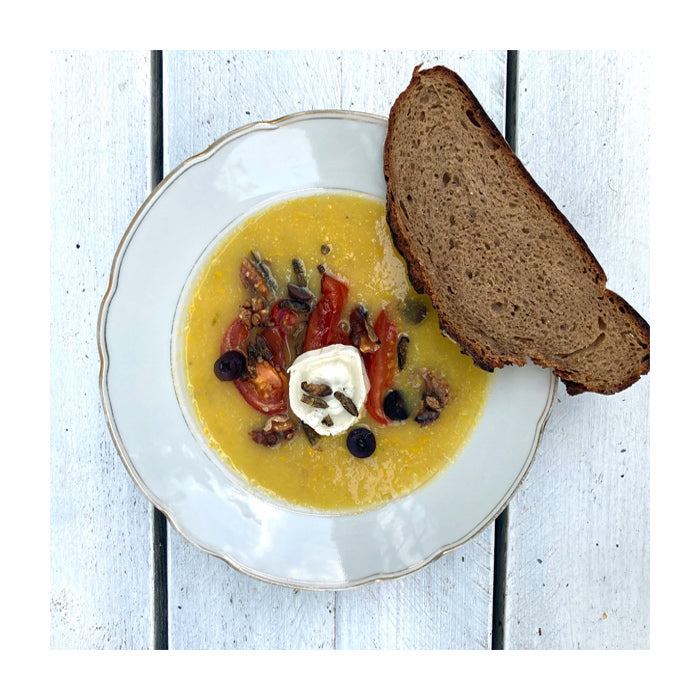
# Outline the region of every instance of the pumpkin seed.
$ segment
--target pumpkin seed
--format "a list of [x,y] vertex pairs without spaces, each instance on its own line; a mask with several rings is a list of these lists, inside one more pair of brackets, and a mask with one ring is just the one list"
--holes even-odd
[[256,362],[259,358],[257,348],[254,343],[250,343],[246,349],[247,361],[247,368],[250,378],[254,379],[257,377]]
[[328,408],[328,403],[321,398],[308,394],[303,394],[300,400],[304,403],[313,407],[314,408]]
[[332,393],[332,389],[329,385],[321,383],[315,383],[303,381],[301,384],[301,387],[304,392],[313,396],[320,397],[328,396]]
[[409,337],[405,334],[401,334],[398,340],[397,345],[397,358],[398,368],[401,372],[404,368],[406,363],[408,346],[409,342]]
[[270,361],[273,359],[273,354],[263,336],[258,335],[256,342],[256,346],[258,350],[262,356],[265,360]]
[[423,301],[417,298],[408,295],[399,305],[399,310],[403,317],[411,324],[416,325],[423,321],[427,314],[427,308]]
[[[245,258],[242,262],[239,274],[240,279],[244,287],[262,296],[265,300],[270,301],[273,295],[271,290],[266,282],[265,277],[256,264]],[[250,304],[247,305],[250,309]]]
[[310,312],[310,305],[305,301],[300,300],[291,298],[281,299],[279,302],[279,308],[284,309],[291,310],[300,313],[306,313]]
[[304,264],[302,260],[298,258],[294,258],[292,261],[292,269],[295,276],[296,282],[299,287],[306,287],[307,283],[306,272]]
[[271,290],[276,291],[278,288],[278,284],[273,276],[271,271],[267,264],[263,261],[262,257],[258,251],[251,250],[251,257],[257,269],[263,277],[267,285]]
[[335,391],[333,395],[341,404],[346,411],[357,418],[359,414],[358,410],[351,398],[339,391]]
[[313,299],[313,295],[307,286],[302,286],[289,282],[287,285],[288,296],[292,299],[300,301],[308,302]]
[[307,424],[302,422],[301,425],[304,433],[308,441],[312,447],[316,445],[319,440],[321,436],[310,426]]

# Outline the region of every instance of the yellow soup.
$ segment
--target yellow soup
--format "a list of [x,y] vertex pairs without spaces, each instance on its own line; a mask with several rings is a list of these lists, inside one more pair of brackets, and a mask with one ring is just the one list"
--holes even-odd
[[[300,197],[274,204],[250,217],[229,234],[201,270],[186,310],[183,350],[188,393],[206,439],[226,464],[252,487],[288,504],[323,511],[343,511],[367,508],[409,493],[436,475],[456,458],[480,419],[488,394],[490,375],[476,367],[453,342],[442,336],[429,297],[417,295],[410,285],[403,260],[395,251],[386,222],[384,202],[364,195],[344,193],[324,193]],[[373,321],[384,304],[401,332],[409,336],[405,366],[396,376],[394,384],[402,393],[411,412],[409,419],[383,426],[362,409],[359,423],[371,429],[376,439],[376,451],[367,458],[355,458],[346,447],[346,434],[321,437],[313,447],[301,430],[292,440],[270,447],[255,443],[248,433],[263,426],[267,417],[247,404],[233,383],[217,380],[212,367],[219,356],[222,336],[239,314],[239,308],[249,296],[239,277],[240,264],[253,250],[260,252],[279,284],[279,293],[284,296],[287,282],[293,281],[291,260],[299,257],[306,265],[309,287],[318,299],[320,292],[320,266],[348,282],[349,296],[344,313],[345,320],[353,307],[362,303]],[[450,399],[435,422],[423,426],[413,420],[422,398],[421,368],[429,368],[449,383]],[[409,320],[404,313],[406,299],[422,301],[428,313],[422,321]]]

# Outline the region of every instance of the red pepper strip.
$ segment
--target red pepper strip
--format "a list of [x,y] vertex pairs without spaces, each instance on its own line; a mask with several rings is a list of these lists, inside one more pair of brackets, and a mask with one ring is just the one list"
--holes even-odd
[[[239,378],[233,381],[236,387],[248,404],[257,410],[268,415],[281,413],[287,410],[287,378],[285,374],[279,371],[268,362],[264,360],[255,362],[256,378],[251,377],[245,380]],[[220,350],[221,354],[230,350],[236,350],[246,356],[249,337],[249,332],[242,319],[238,318],[229,326],[223,337]]]
[[328,344],[334,344],[353,345],[348,328],[344,327],[342,323],[337,326],[335,330],[332,334]]
[[370,383],[370,389],[365,405],[370,415],[380,424],[386,425],[391,422],[384,412],[383,405],[384,396],[391,387],[398,368],[396,349],[398,333],[395,325],[384,307],[376,319],[374,326],[374,330],[382,345],[373,353],[364,355],[364,361]]
[[321,296],[310,315],[302,349],[303,352],[324,347],[334,342],[336,333],[349,292],[348,287],[344,282],[324,272],[321,281]]

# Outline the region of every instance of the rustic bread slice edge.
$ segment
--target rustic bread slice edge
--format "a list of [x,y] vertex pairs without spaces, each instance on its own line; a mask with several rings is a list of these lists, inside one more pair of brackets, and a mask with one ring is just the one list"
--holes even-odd
[[384,173],[387,184],[387,219],[395,246],[405,259],[410,280],[417,291],[427,293],[433,300],[443,333],[457,343],[465,354],[470,355],[478,366],[489,371],[510,364],[523,365],[530,359],[541,366],[553,368],[556,375],[561,378],[570,394],[592,391],[599,393],[615,393],[628,387],[649,371],[649,356],[648,352],[638,368],[627,376],[608,384],[592,381],[587,377],[575,377],[575,371],[558,366],[557,362],[535,351],[526,354],[497,355],[493,353],[476,339],[468,337],[459,331],[441,307],[440,299],[431,281],[429,273],[411,251],[410,232],[406,230],[397,207],[392,187],[390,154],[391,148],[391,138],[397,117],[418,81],[437,73],[453,81],[480,124],[503,151],[526,185],[545,207],[591,268],[595,273],[601,300],[615,298],[623,303],[635,325],[633,333],[641,338],[648,348],[649,327],[646,321],[623,299],[606,288],[607,279],[604,271],[584,240],[544,191],[535,181],[509,146],[495,125],[461,77],[443,66],[439,66],[423,71],[417,66],[414,70],[409,86],[400,94],[390,112],[387,137],[384,150]]

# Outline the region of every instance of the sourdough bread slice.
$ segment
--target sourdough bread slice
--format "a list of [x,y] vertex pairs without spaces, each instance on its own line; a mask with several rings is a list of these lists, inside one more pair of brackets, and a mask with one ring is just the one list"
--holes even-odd
[[384,151],[384,172],[387,183],[387,219],[396,247],[405,259],[413,287],[430,295],[444,334],[452,338],[481,367],[490,371],[508,364],[524,365],[528,358],[542,367],[552,367],[571,395],[587,391],[610,395],[626,388],[650,370],[649,324],[622,298],[606,288],[606,275],[580,235],[531,177],[460,76],[441,65],[422,72],[419,66],[391,109]]

